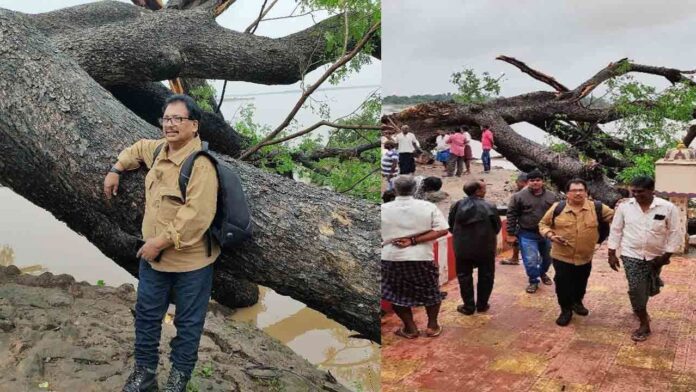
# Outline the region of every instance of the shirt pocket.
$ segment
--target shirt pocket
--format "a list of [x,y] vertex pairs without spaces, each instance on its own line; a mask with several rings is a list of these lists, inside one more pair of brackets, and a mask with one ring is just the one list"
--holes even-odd
[[179,209],[184,203],[180,192],[177,188],[161,187],[159,192],[159,206],[157,216],[158,223],[167,224],[174,220]]
[[666,219],[658,220],[657,220],[653,218],[650,223],[650,231],[655,233],[662,234],[666,231]]

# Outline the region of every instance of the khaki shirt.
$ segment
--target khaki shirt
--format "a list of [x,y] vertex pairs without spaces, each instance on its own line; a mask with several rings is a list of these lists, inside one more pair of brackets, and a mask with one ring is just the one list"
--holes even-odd
[[[552,258],[575,265],[583,265],[591,262],[597,241],[599,237],[598,230],[598,222],[593,201],[587,199],[577,215],[568,203],[555,220],[556,225],[552,226],[553,211],[559,203],[554,203],[544,215],[539,223],[540,234],[545,237],[551,232],[568,240],[569,245],[563,245],[553,242],[551,252]],[[613,220],[614,211],[603,203],[602,208],[602,221],[609,223]]]
[[[178,182],[181,165],[190,154],[201,149],[201,141],[197,136],[181,149],[170,155],[165,140],[140,140],[120,153],[117,159],[127,171],[137,169],[142,162],[150,169],[145,179],[145,209],[142,227],[143,240],[161,236],[171,245],[162,252],[160,261],[150,262],[153,269],[166,272],[187,272],[202,268],[214,262],[221,252],[218,244],[213,239],[211,257],[207,253],[207,242],[205,234],[213,220],[216,210],[218,183],[216,171],[212,163],[207,159],[197,159],[193,166],[191,178],[187,187],[186,202],[183,202]],[[153,157],[156,146],[165,143],[154,163]]]

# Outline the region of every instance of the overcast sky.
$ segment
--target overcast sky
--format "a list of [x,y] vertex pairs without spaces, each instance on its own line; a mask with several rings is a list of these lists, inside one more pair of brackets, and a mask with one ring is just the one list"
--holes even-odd
[[[234,120],[240,106],[246,104],[255,104],[255,120],[259,123],[268,125],[274,128],[284,119],[302,93],[299,82],[292,85],[268,86],[242,82],[232,82],[227,85],[226,96],[236,99],[225,102],[221,109],[227,120]],[[335,118],[352,113],[369,94],[379,89],[381,81],[381,61],[373,59],[373,63],[362,68],[360,72],[352,75],[349,79],[336,86],[324,82],[319,90],[313,94],[314,98],[328,103],[331,109],[332,117]],[[263,1],[259,0],[238,0],[216,20],[221,26],[238,31],[242,31],[257,18]],[[27,13],[41,13],[76,5],[95,2],[94,0],[0,0],[0,7]],[[262,22],[256,31],[257,35],[280,37],[302,30],[314,24],[312,16],[308,16]],[[294,0],[279,0],[266,18],[289,16],[297,4]],[[319,120],[319,116],[314,114],[309,110],[302,110],[296,117],[299,127],[308,126]],[[324,71],[326,67],[321,67],[306,76],[307,84],[315,81]],[[219,94],[222,89],[223,81],[212,81]],[[326,17],[327,13],[315,13],[316,21]],[[131,4],[130,0],[117,0]]]
[[470,67],[478,73],[487,71],[496,76],[505,73],[502,95],[508,96],[549,87],[528,77],[509,64],[494,59],[501,54],[515,57],[532,67],[551,75],[571,89],[611,62],[626,57],[641,63],[685,69],[696,69],[696,0],[514,0],[440,0],[436,1],[404,0],[384,0],[383,5],[383,95],[406,95],[451,92],[455,91],[448,79],[453,72]]

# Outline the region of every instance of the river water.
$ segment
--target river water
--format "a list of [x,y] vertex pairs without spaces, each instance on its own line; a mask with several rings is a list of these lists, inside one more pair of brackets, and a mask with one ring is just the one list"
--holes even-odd
[[[379,346],[366,340],[350,338],[353,332],[290,297],[279,295],[269,288],[261,287],[260,301],[252,307],[237,310],[231,318],[253,324],[320,368],[328,371],[347,387],[357,391],[379,391],[379,373],[380,359]],[[115,286],[125,283],[138,284],[136,279],[104,255],[93,245],[83,237],[70,230],[63,222],[59,221],[48,212],[34,205],[8,188],[0,186],[0,250],[5,249],[4,253],[13,252],[15,265],[21,268],[29,267],[34,272],[48,271],[57,274],[65,273],[74,276],[77,281],[86,281],[93,284],[102,279],[106,285]]]

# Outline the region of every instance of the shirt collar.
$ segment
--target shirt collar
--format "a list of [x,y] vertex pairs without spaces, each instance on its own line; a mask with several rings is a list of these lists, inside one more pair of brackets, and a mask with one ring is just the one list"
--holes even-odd
[[396,196],[395,200],[409,200],[414,199],[413,196]]
[[168,144],[164,150],[164,154],[163,158],[170,160],[178,166],[180,166],[185,159],[192,153],[201,149],[202,145],[201,141],[199,137],[195,137],[190,141],[182,148],[169,156],[169,149]]

